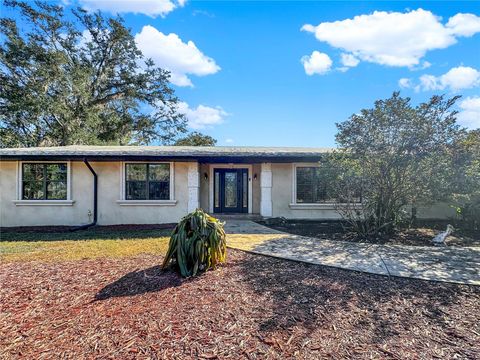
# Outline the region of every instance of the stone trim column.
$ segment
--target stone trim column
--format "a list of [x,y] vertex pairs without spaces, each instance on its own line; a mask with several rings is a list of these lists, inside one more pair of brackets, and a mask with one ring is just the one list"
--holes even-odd
[[200,195],[199,187],[200,185],[200,181],[199,166],[198,162],[189,162],[188,165],[187,181],[188,187],[188,204],[187,208],[189,213],[200,207],[199,201]]
[[272,176],[271,163],[262,163],[261,166],[260,182],[261,192],[260,210],[260,214],[265,217],[271,217],[273,213],[272,204]]

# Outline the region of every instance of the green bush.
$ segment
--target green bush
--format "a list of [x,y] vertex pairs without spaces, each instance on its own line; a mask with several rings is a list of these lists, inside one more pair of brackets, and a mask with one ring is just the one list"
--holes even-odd
[[202,209],[198,209],[183,218],[176,226],[171,236],[168,250],[162,266],[162,268],[166,268],[171,261],[177,265],[182,276],[187,277],[194,276],[211,268],[215,268],[217,264],[225,262],[226,258],[226,236],[224,231],[222,222],[206,213]]
[[472,195],[465,198],[469,199],[466,200],[460,205],[455,206],[456,213],[460,220],[460,226],[468,230],[480,230],[480,195]]

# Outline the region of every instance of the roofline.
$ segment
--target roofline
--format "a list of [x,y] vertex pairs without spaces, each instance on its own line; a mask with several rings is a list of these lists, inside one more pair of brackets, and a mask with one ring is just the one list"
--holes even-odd
[[199,155],[184,155],[166,156],[141,154],[135,155],[95,154],[89,155],[83,154],[73,154],[69,155],[65,154],[54,155],[38,154],[5,154],[0,156],[0,161],[22,161],[26,160],[37,161],[84,161],[84,160],[104,162],[113,161],[175,161],[190,162],[213,163],[252,163],[273,162],[277,163],[288,162],[312,162],[319,161],[325,154],[315,154],[265,155],[247,156],[237,155],[232,156],[224,155],[211,156]]

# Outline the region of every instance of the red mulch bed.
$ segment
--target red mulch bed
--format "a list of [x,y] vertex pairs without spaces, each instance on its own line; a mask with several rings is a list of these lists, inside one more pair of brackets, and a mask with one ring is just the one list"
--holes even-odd
[[128,358],[217,358],[221,359],[258,358],[391,358],[396,359],[443,358],[479,358],[480,328],[480,287],[474,287],[377,276],[265,257],[229,250],[229,263],[196,279],[182,280],[173,271],[161,272],[158,266],[161,259],[152,255],[123,259],[103,259],[56,263],[29,262],[0,264],[0,358]]
[[[340,241],[360,242],[364,242],[380,244],[397,244],[413,246],[435,246],[432,242],[433,237],[438,233],[444,231],[450,222],[446,220],[425,220],[415,228],[401,230],[394,234],[376,238],[368,239],[358,238],[356,234],[345,229],[346,224],[342,225],[341,221],[296,220],[290,220],[272,219],[268,221],[259,221],[260,224],[285,232],[303,236]],[[453,235],[447,238],[447,245],[452,246],[480,246],[480,232],[473,230],[468,230],[460,228],[456,228]]]

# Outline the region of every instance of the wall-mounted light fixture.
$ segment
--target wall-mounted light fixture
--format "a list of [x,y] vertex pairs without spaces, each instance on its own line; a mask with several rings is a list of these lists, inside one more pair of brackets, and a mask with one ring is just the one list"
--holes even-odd
[[257,175],[255,172],[253,179],[254,177],[254,180],[257,180]]
[[208,175],[205,171],[204,176],[204,178],[207,182],[208,178]]

